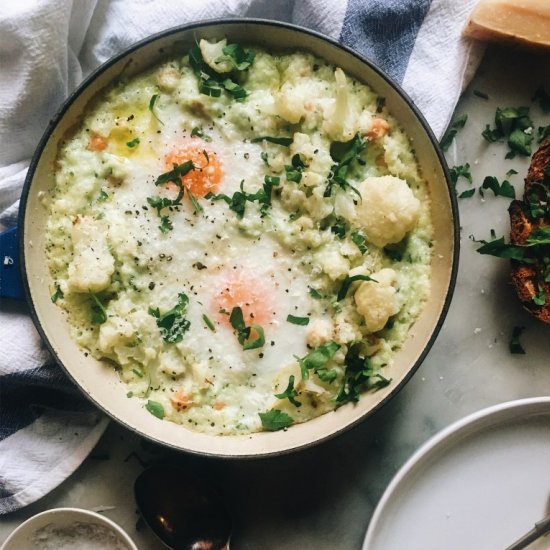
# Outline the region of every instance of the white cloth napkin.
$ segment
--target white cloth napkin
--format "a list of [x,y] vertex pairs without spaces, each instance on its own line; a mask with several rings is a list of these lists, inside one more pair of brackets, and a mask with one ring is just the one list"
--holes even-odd
[[[481,57],[482,48],[461,38],[460,33],[474,0],[230,0],[19,0],[0,2],[0,231],[16,224],[18,201],[29,160],[50,118],[83,77],[107,59],[145,36],[177,25],[208,18],[239,17],[258,17],[286,21],[309,27],[351,46],[377,63],[403,85],[429,121],[436,135],[440,136],[448,123],[461,91],[473,73]],[[0,313],[0,509],[0,514],[25,506],[50,491],[79,465],[104,431],[108,421],[81,397],[43,347],[24,306],[4,301]]]

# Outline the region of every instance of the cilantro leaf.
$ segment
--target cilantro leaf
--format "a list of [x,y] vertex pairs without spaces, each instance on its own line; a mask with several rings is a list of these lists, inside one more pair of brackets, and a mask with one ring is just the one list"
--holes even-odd
[[517,107],[497,108],[495,114],[495,128],[491,130],[488,124],[482,135],[487,141],[492,142],[507,138],[507,143],[510,149],[505,158],[512,158],[517,154],[528,156],[531,154],[531,144],[533,140],[533,124],[529,114],[529,107]]
[[288,399],[294,406],[299,407],[302,403],[296,399],[297,393],[296,389],[294,387],[294,383],[295,379],[294,375],[290,375],[288,385],[285,391],[279,394],[275,394],[273,395],[279,399],[284,399],[288,398]]
[[140,142],[140,139],[136,137],[132,140],[126,143],[127,147],[131,148],[135,148]]
[[441,149],[444,151],[447,151],[458,132],[458,131],[464,127],[466,123],[468,118],[467,113],[462,115],[454,118],[444,134],[440,142]]
[[338,163],[332,166],[329,174],[327,186],[324,193],[324,197],[330,197],[335,186],[339,187],[344,190],[349,189],[355,193],[361,198],[359,191],[346,180],[348,171],[353,161],[360,162],[362,153],[367,148],[367,143],[358,132],[351,141],[346,143],[338,142],[332,142],[330,149],[331,157]]
[[315,299],[322,299],[323,297],[321,293],[316,289],[312,287],[308,287],[310,296]]
[[293,137],[283,137],[265,136],[262,136],[251,139],[251,143],[258,143],[263,141],[284,146],[290,146],[293,142]]
[[255,57],[255,52],[251,50],[245,50],[240,44],[229,44],[222,49],[224,56],[215,62],[230,60],[237,71],[243,71],[249,68]]
[[532,263],[525,255],[526,251],[525,247],[505,243],[504,237],[502,237],[489,241],[479,240],[481,241],[474,241],[484,243],[476,251],[481,254],[494,256],[507,259],[510,259],[523,262]]
[[155,107],[158,100],[160,96],[160,94],[154,94],[150,99],[148,107],[149,110],[155,119],[162,124],[164,124],[163,122],[158,116],[155,111]]
[[459,199],[465,198],[469,198],[472,197],[475,193],[476,189],[474,188],[463,191],[458,196]]
[[191,137],[198,137],[202,139],[207,142],[211,142],[212,138],[204,133],[201,127],[194,127],[191,132]]
[[98,297],[95,293],[90,293],[90,297],[92,298],[92,302],[90,314],[90,319],[92,324],[102,324],[106,322],[107,318],[107,314],[104,306]]
[[501,196],[513,199],[515,199],[515,190],[508,180],[503,180],[502,184],[500,184],[497,178],[493,176],[486,176],[480,188],[480,193],[484,189],[488,189],[492,190],[495,196]]
[[104,188],[101,188],[99,195],[97,199],[98,202],[104,202],[109,199],[109,195]]
[[288,427],[292,425],[294,421],[291,416],[282,411],[277,409],[273,409],[264,413],[258,413],[259,415],[264,429],[270,431],[277,431]]
[[546,304],[546,300],[547,296],[545,289],[541,286],[539,284],[537,294],[534,295],[532,299],[533,303],[538,306],[543,306]]
[[459,177],[463,177],[468,180],[470,184],[473,182],[471,173],[470,172],[470,163],[465,163],[467,164],[454,166],[449,169],[452,183],[456,185]]
[[366,244],[366,237],[360,233],[358,232],[353,232],[350,237],[351,237],[352,242],[357,246],[361,254],[363,255],[367,252],[368,248]]
[[149,308],[148,313],[156,318],[156,323],[160,331],[160,333],[165,343],[177,343],[181,341],[185,332],[190,328],[190,322],[183,317],[186,312],[189,301],[188,296],[184,293],[178,293],[178,303],[172,309],[161,315],[159,308]]

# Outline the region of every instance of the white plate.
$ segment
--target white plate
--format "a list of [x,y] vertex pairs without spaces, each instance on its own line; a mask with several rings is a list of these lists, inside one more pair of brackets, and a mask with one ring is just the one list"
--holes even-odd
[[[457,422],[436,435],[411,457],[394,478],[383,495],[374,513],[365,538],[363,550],[502,550],[528,531],[549,512],[550,500],[550,396],[508,402],[480,411]],[[550,537],[545,537],[528,548],[550,549]]]

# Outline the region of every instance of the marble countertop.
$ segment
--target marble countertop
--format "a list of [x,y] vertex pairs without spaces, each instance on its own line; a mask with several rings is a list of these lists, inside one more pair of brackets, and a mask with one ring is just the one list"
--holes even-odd
[[[509,281],[507,261],[475,253],[476,246],[468,236],[488,240],[492,228],[498,236],[509,234],[508,199],[494,196],[489,190],[483,200],[479,195],[459,200],[461,231],[461,253],[458,280],[451,308],[438,338],[424,362],[402,391],[376,414],[343,435],[309,450],[282,457],[257,460],[229,461],[176,454],[178,461],[191,471],[209,478],[227,497],[236,522],[231,547],[240,550],[303,548],[352,550],[361,547],[369,519],[386,486],[403,463],[434,433],[465,415],[493,404],[525,397],[550,395],[550,367],[548,356],[549,327],[532,319],[519,305]],[[446,155],[450,166],[469,163],[476,188],[488,174],[503,180],[511,168],[519,173],[508,178],[521,197],[528,158],[505,159],[505,144],[487,144],[480,135],[486,124],[492,124],[496,107],[529,105],[536,127],[550,124],[550,113],[544,114],[530,99],[541,84],[550,91],[549,58],[490,46],[474,80],[457,106],[456,114],[468,113],[468,120]],[[132,483],[143,468],[142,464],[174,453],[148,443],[126,429],[112,422],[90,458],[67,480],[45,498],[22,510],[0,518],[0,544],[24,519],[49,508],[69,506],[98,509],[125,528],[141,550],[165,548],[146,527],[136,528],[137,516]],[[511,355],[509,342],[514,326],[526,327],[521,339],[526,355]],[[469,188],[466,180],[459,181],[459,191]],[[474,89],[489,95],[487,100],[473,93]]]

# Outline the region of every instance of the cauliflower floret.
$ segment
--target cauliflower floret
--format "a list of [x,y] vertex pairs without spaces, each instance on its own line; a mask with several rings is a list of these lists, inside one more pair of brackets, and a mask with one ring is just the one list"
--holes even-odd
[[320,255],[320,262],[323,270],[329,277],[333,281],[344,278],[348,274],[350,267],[350,262],[345,258],[335,249],[330,249]]
[[87,216],[75,218],[71,231],[74,256],[68,268],[68,283],[72,292],[98,292],[109,286],[114,269],[114,259],[109,251],[106,227],[99,221]]
[[274,95],[275,99],[275,104],[278,115],[286,121],[294,124],[299,122],[306,113],[306,110],[304,104],[307,97],[305,90],[293,85],[286,81],[281,87],[279,91]]
[[358,221],[363,225],[368,240],[377,246],[383,247],[391,243],[396,243],[402,240],[405,236],[415,225],[418,219],[420,211],[420,201],[415,197],[405,181],[397,177],[388,175],[380,177],[368,177],[360,185],[359,190],[362,196],[362,200],[357,206]]
[[324,116],[325,120],[323,128],[332,140],[345,142],[351,140],[354,136],[357,130],[357,122],[354,116],[350,116],[350,97],[345,74],[342,69],[336,68],[335,72],[336,90],[336,98],[334,102],[326,108]]
[[397,313],[399,309],[396,293],[397,274],[393,269],[385,268],[371,275],[373,281],[365,281],[360,284],[354,296],[357,312],[364,316],[366,328],[370,332],[376,332],[382,329],[386,324],[389,318]]
[[313,348],[316,348],[332,339],[333,331],[333,327],[332,322],[326,319],[317,319],[310,324],[307,331],[307,345]]
[[231,60],[224,55],[223,50],[227,45],[226,38],[218,42],[211,43],[203,39],[200,39],[199,46],[204,62],[215,71],[219,73],[226,73],[231,71],[233,67]]
[[163,65],[158,71],[156,76],[158,85],[160,89],[166,92],[173,92],[177,87],[179,83],[181,77],[180,73],[178,69],[170,65]]

